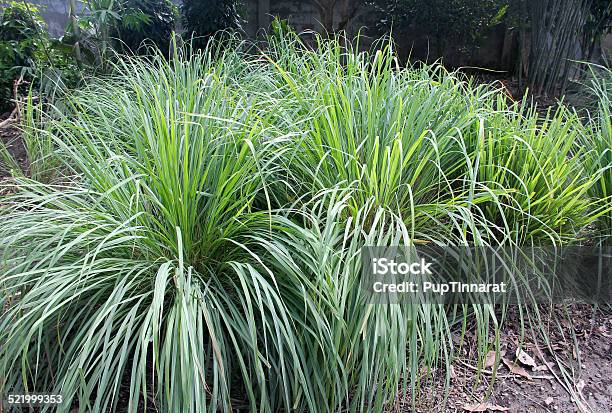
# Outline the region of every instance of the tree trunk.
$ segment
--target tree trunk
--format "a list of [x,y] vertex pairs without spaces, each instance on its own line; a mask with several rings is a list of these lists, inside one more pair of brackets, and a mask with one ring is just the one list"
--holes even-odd
[[313,0],[314,3],[319,12],[320,22],[322,26],[325,35],[331,35],[334,31],[334,11],[336,0]]
[[336,30],[346,31],[351,21],[357,16],[359,9],[359,1],[355,0],[344,0],[341,14],[341,18]]
[[70,5],[69,14],[73,30],[73,34],[75,37],[75,41],[74,45],[76,61],[79,66],[81,65],[82,61],[80,46],[80,29],[76,15],[76,4],[75,0],[70,0]]
[[582,37],[582,32],[585,20],[588,15],[592,0],[543,0],[528,2],[528,10],[531,20],[531,49],[529,55],[529,60],[527,77],[529,86],[537,94],[553,95],[564,91],[568,78],[573,72],[575,64],[571,61],[577,58],[574,52]]

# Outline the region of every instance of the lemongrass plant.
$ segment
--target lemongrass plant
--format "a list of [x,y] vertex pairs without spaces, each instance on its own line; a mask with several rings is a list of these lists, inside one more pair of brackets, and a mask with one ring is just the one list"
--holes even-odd
[[59,171],[60,161],[56,155],[54,143],[50,133],[40,133],[40,129],[44,129],[48,126],[42,120],[46,119],[45,108],[49,102],[37,98],[31,86],[24,101],[20,122],[13,125],[16,132],[20,132],[15,140],[22,140],[26,156],[22,163],[17,160],[4,142],[0,141],[0,171],[11,176],[27,176],[40,182],[52,183]]
[[523,102],[509,102],[505,95],[490,86],[476,85],[456,74],[449,74],[440,66],[400,69],[390,43],[385,44],[372,56],[354,51],[349,41],[338,38],[318,44],[315,50],[307,50],[298,39],[283,39],[273,45],[269,60],[278,74],[276,89],[290,96],[276,105],[297,133],[308,132],[296,142],[295,157],[290,169],[297,173],[296,184],[306,193],[341,184],[358,189],[354,195],[357,208],[372,196],[378,204],[400,212],[409,221],[412,239],[442,240],[456,242],[514,242],[520,244],[545,241],[553,244],[572,241],[581,230],[597,217],[590,209],[590,199],[586,194],[594,184],[595,175],[585,175],[580,161],[581,151],[576,144],[585,131],[579,118],[563,106],[543,117]]
[[596,179],[590,190],[591,196],[599,202],[601,216],[598,221],[599,235],[604,241],[612,236],[612,71],[609,67],[591,64],[589,68],[591,82],[586,85],[592,100],[595,102],[589,117],[589,126],[591,130],[581,135],[580,143],[584,150],[584,168],[587,176],[594,176]]
[[429,303],[373,305],[362,295],[360,258],[363,245],[486,245],[575,242],[582,228],[598,219],[601,210],[591,207],[598,176],[589,175],[574,141],[578,133],[592,133],[576,124],[579,120],[560,109],[542,122],[519,105],[505,103],[494,88],[476,85],[439,67],[400,68],[390,44],[371,54],[358,52],[340,38],[321,40],[314,51],[295,37],[273,40],[267,49],[256,53],[240,42],[190,53],[178,47],[169,62],[160,55],[124,58],[109,77],[96,79],[67,98],[61,109],[42,113],[44,127],[30,130],[32,136],[53,143],[61,175],[54,185],[27,178],[15,178],[13,194],[0,202],[0,254],[0,392],[44,391],[62,394],[68,401],[57,410],[102,411],[124,409],[133,412],[144,406],[162,411],[383,411],[402,392],[416,393],[422,368],[444,367],[448,383],[455,345],[451,339],[451,326],[475,318],[480,352],[484,358],[504,318],[491,306],[477,305],[449,308]]

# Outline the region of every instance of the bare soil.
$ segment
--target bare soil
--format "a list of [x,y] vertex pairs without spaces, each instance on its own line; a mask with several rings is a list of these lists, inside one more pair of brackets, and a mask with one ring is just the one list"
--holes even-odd
[[[0,127],[0,140],[7,148],[9,152],[17,161],[24,171],[27,166],[27,157],[25,148],[22,140],[20,137],[20,132],[15,123],[12,122]],[[3,161],[0,157],[0,181],[10,176],[10,173],[3,168]],[[8,118],[10,113],[6,113],[0,116],[0,122]]]
[[[511,313],[507,322],[502,329],[500,340],[503,357],[512,367],[512,372],[506,362],[490,353],[490,361],[497,360],[496,379],[492,380],[494,367],[486,367],[484,373],[477,374],[478,356],[474,333],[470,331],[459,355],[452,363],[450,378],[450,387],[446,395],[444,388],[446,373],[442,371],[435,371],[424,380],[424,384],[416,395],[415,409],[412,408],[411,395],[399,398],[393,411],[408,412],[485,412],[504,411],[520,413],[533,412],[571,413],[576,412],[609,413],[612,407],[612,312],[585,305],[574,305],[564,309],[559,306],[551,313],[543,316],[544,323],[549,326],[547,346],[542,339],[533,339],[528,327],[525,336],[522,340],[518,314]],[[534,361],[535,367],[517,360],[516,354],[519,347]],[[564,379],[560,366],[568,373]]]

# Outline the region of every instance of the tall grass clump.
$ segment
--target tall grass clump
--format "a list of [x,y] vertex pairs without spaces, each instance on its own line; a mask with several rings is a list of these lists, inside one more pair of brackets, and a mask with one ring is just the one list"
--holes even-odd
[[[128,60],[113,77],[94,83],[70,99],[71,110],[51,121],[54,138],[71,174],[62,188],[22,179],[17,181],[18,192],[7,200],[2,222],[3,268],[3,306],[14,301],[2,318],[3,334],[0,356],[5,388],[48,388],[79,401],[80,410],[103,410],[116,406],[121,386],[130,388],[130,411],[147,402],[146,394],[155,394],[157,403],[170,411],[230,410],[235,370],[242,370],[245,379],[240,394],[273,411],[276,404],[298,393],[286,383],[306,381],[296,349],[296,331],[286,303],[298,304],[280,297],[283,280],[275,281],[251,249],[251,237],[271,230],[270,214],[262,210],[272,201],[264,189],[282,138],[267,136],[263,127],[224,84],[224,69],[199,54],[187,61],[176,58],[173,62]],[[41,360],[33,371],[28,366],[31,360]],[[272,371],[277,384],[266,381]]]
[[316,49],[307,48],[297,36],[271,39],[269,47],[257,52],[238,42],[190,53],[177,47],[170,61],[157,54],[123,59],[109,76],[95,79],[55,108],[31,112],[42,118],[31,124],[29,136],[51,146],[59,166],[52,185],[41,179],[16,177],[0,208],[0,378],[0,391],[44,391],[63,394],[68,401],[59,410],[99,411],[148,408],[164,411],[383,411],[401,392],[415,395],[422,371],[444,368],[448,384],[455,345],[451,339],[452,328],[475,319],[479,353],[484,357],[504,318],[492,305],[445,306],[423,302],[377,305],[368,302],[361,277],[361,247],[429,244],[486,246],[577,243],[582,230],[602,216],[602,199],[595,190],[599,178],[584,167],[589,151],[581,150],[576,140],[595,132],[581,126],[578,118],[563,108],[541,119],[524,105],[507,101],[494,87],[477,85],[438,66],[400,68],[389,43],[372,54],[355,51],[345,39],[319,39]]
[[490,85],[475,85],[468,79],[447,72],[440,66],[400,69],[391,44],[385,44],[372,55],[354,51],[349,41],[337,38],[319,44],[315,51],[305,48],[298,39],[283,39],[273,44],[269,57],[273,71],[277,71],[275,88],[290,96],[275,106],[303,138],[297,141],[296,156],[291,168],[297,174],[296,186],[307,193],[340,184],[355,188],[355,205],[361,205],[372,197],[377,204],[399,212],[410,225],[412,238],[464,243],[499,243],[508,241],[522,245],[533,241],[555,243],[570,242],[581,229],[593,220],[586,194],[592,183],[592,177],[583,175],[576,143],[583,129],[578,117],[563,106],[543,117],[523,102],[512,102]]
[[591,188],[591,194],[593,198],[597,199],[602,211],[598,224],[598,228],[603,239],[608,239],[612,234],[612,70],[608,67],[591,64],[589,68],[589,83],[586,85],[590,99],[593,103],[589,118],[590,133],[584,134],[580,143],[585,149],[584,163],[587,175],[596,176],[596,181]]
[[[15,180],[16,193],[2,202],[2,301],[0,365],[4,389],[47,388],[77,402],[81,411],[115,409],[123,389],[128,389],[130,412],[152,403],[165,411],[230,411],[247,403],[251,410],[332,410],[351,403],[357,410],[376,402],[380,406],[394,393],[404,355],[400,309],[364,311],[355,295],[355,269],[351,269],[352,285],[322,292],[319,272],[304,265],[326,265],[317,259],[328,252],[317,227],[303,229],[275,212],[279,205],[287,203],[271,191],[283,175],[278,159],[287,152],[289,135],[281,135],[240,91],[231,87],[236,71],[232,54],[215,60],[205,53],[166,62],[161,58],[126,60],[110,78],[98,80],[69,99],[67,111],[52,114],[40,136],[51,134],[67,170],[64,184],[53,186],[22,178]],[[316,261],[292,259],[297,247],[314,249]],[[336,276],[345,271],[342,260],[334,256],[328,272]],[[375,322],[379,333],[369,344],[359,337]],[[323,214],[307,218],[345,233]],[[391,379],[379,393],[372,390],[387,378]],[[395,316],[387,321],[382,315],[390,311]],[[296,242],[311,230],[310,239]],[[355,325],[343,325],[349,317]],[[335,306],[345,301],[346,310]]]

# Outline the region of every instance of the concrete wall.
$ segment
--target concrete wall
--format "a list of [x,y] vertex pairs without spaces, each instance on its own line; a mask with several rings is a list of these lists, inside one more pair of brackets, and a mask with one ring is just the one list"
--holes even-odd
[[68,22],[69,0],[28,0],[29,3],[35,4],[38,6],[42,16],[47,23],[50,34],[54,37],[58,37],[63,35]]

